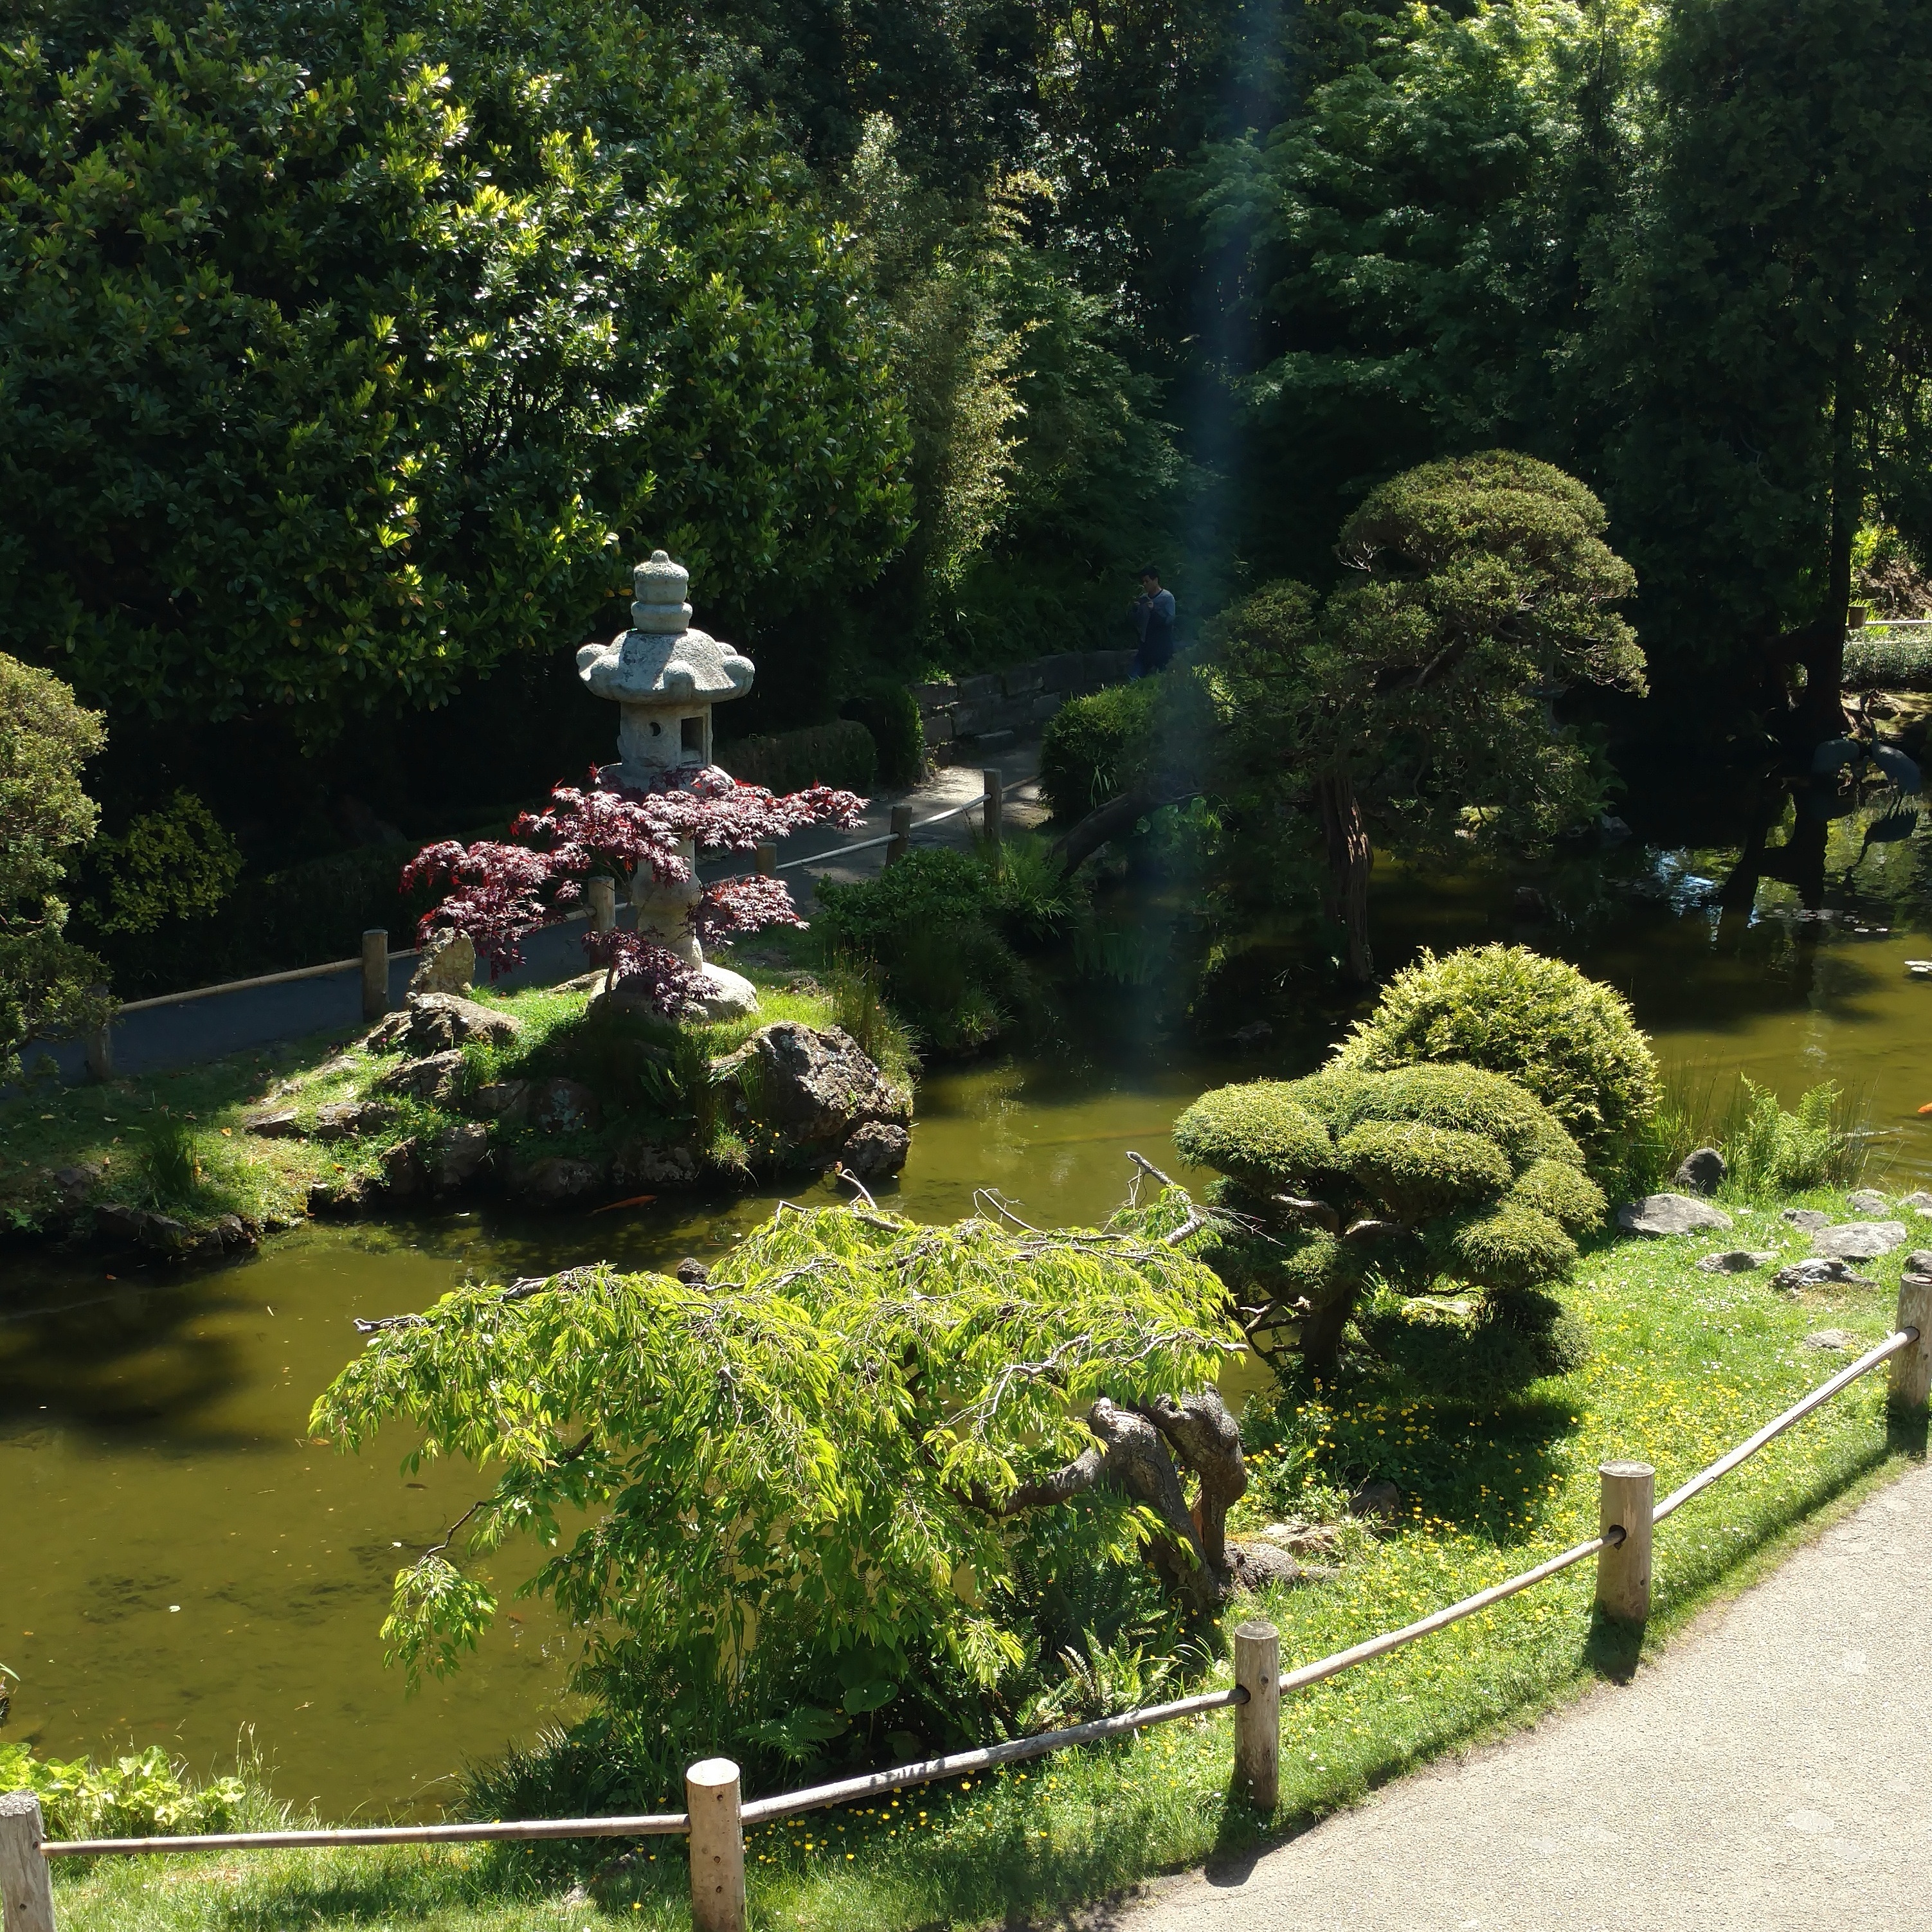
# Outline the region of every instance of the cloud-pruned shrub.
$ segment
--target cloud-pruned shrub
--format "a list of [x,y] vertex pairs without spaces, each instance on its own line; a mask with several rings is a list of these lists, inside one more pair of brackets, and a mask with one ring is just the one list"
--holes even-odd
[[1376,1071],[1421,1063],[1460,1062],[1510,1076],[1549,1108],[1574,1138],[1591,1166],[1600,1172],[1613,1165],[1656,1109],[1660,1085],[1652,1049],[1622,994],[1566,962],[1520,947],[1493,944],[1438,956],[1428,950],[1389,982],[1376,1008],[1336,1050],[1334,1066]]
[[1533,1339],[1540,1372],[1551,1372],[1580,1359],[1580,1331],[1563,1316],[1550,1291],[1569,1277],[1576,1258],[1575,1237],[1602,1220],[1605,1198],[1584,1170],[1582,1152],[1553,1113],[1514,1080],[1474,1066],[1426,1064],[1376,1072],[1336,1066],[1297,1082],[1259,1082],[1209,1091],[1181,1114],[1173,1135],[1183,1156],[1223,1174],[1218,1204],[1232,1212],[1209,1257],[1251,1314],[1250,1328],[1265,1352],[1285,1334],[1317,1373],[1333,1372],[1346,1324],[1375,1280],[1414,1293],[1443,1283],[1484,1291],[1484,1320]]

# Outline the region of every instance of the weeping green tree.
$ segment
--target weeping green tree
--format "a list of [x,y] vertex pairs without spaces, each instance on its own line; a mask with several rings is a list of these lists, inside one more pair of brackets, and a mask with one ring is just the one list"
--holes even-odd
[[[794,1754],[801,1709],[820,1730],[886,1709],[936,1670],[984,1695],[1028,1654],[1025,1578],[1152,1559],[1189,1604],[1211,1606],[1231,1584],[1224,1519],[1246,1483],[1238,1430],[1211,1389],[1216,1369],[1242,1346],[1220,1281],[1174,1241],[1123,1234],[1006,1232],[982,1221],[932,1228],[862,1209],[780,1212],[702,1284],[596,1268],[502,1287],[466,1286],[423,1314],[374,1323],[368,1347],[316,1403],[313,1427],[353,1450],[396,1420],[418,1432],[407,1467],[430,1455],[462,1459],[496,1479],[466,1519],[475,1552],[527,1539],[548,1552],[529,1588],[554,1600],[584,1636],[576,1682],[614,1710],[650,1710],[694,1745],[735,1738]],[[398,1574],[386,1638],[410,1672],[448,1670],[496,1613],[494,1593],[448,1556],[448,1538]]]
[[1378,1073],[1335,1066],[1294,1082],[1262,1081],[1214,1090],[1199,1098],[1175,1124],[1174,1142],[1186,1158],[1226,1176],[1216,1204],[1232,1217],[1204,1252],[1237,1294],[1250,1334],[1264,1353],[1295,1352],[1318,1375],[1334,1372],[1344,1328],[1372,1282],[1418,1292],[1441,1282],[1484,1290],[1485,1318],[1538,1342],[1554,1368],[1575,1348],[1552,1291],[1568,1278],[1576,1257],[1574,1235],[1601,1221],[1606,1206],[1574,1141],[1549,1110],[1510,1078],[1463,1065],[1417,1065]]

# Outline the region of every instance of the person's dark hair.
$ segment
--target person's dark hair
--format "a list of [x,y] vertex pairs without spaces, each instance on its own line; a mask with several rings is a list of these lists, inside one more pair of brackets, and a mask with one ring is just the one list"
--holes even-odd
[[1160,572],[1156,566],[1150,563],[1142,568],[1138,574],[1142,579],[1153,578],[1156,581],[1160,580]]

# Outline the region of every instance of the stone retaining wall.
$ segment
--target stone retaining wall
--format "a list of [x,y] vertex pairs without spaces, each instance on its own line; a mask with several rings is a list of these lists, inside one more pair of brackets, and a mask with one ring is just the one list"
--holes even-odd
[[1054,715],[1068,698],[1126,681],[1134,657],[1132,650],[1120,650],[1058,653],[991,672],[942,682],[916,683],[909,687],[920,709],[928,754],[938,764],[971,764],[979,754],[1002,750],[1022,733],[1036,730]]

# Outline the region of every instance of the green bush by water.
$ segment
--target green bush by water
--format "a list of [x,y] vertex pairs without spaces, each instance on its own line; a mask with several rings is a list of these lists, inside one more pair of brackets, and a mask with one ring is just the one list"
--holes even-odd
[[1166,680],[1153,676],[1069,700],[1050,720],[1042,735],[1040,758],[1040,786],[1058,821],[1071,824],[1130,783],[1150,743],[1154,718],[1166,688]]
[[926,1048],[940,1055],[967,1054],[985,1047],[1013,1024],[1032,997],[1026,970],[994,922],[997,886],[989,867],[974,856],[938,848],[916,848],[874,879],[849,884],[824,881],[818,886],[816,924],[832,956],[866,962],[888,1000]]
[[1552,1111],[1599,1170],[1615,1168],[1655,1109],[1660,1084],[1654,1056],[1622,996],[1567,963],[1520,946],[1490,945],[1438,956],[1425,949],[1418,962],[1390,980],[1372,1015],[1358,1024],[1335,1054],[1334,1064],[1377,1070],[1419,1062],[1461,1061],[1512,1077]]

